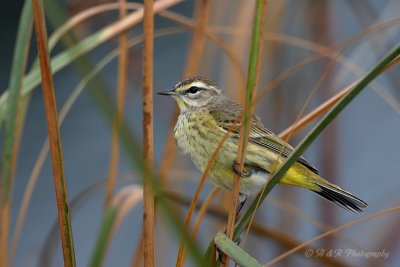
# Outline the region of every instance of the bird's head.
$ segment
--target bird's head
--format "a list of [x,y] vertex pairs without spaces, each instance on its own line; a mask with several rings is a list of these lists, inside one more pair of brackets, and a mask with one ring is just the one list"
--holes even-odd
[[221,96],[222,92],[213,82],[201,77],[189,77],[180,82],[174,86],[172,90],[168,91],[160,92],[157,94],[170,96],[174,98],[178,105],[181,110],[185,110],[194,107],[203,107],[205,106],[216,98]]

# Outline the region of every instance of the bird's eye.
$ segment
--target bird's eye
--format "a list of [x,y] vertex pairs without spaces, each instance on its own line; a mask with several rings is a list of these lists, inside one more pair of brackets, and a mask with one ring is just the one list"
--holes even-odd
[[200,88],[193,86],[187,90],[187,93],[194,94],[198,93],[200,90]]

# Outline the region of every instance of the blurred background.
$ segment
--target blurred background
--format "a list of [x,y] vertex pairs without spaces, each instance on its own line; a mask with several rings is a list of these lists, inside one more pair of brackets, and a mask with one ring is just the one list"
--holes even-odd
[[[278,134],[294,123],[298,116],[303,116],[359,78],[400,42],[400,0],[287,0],[275,1],[269,0],[267,6],[260,81],[256,94],[264,96],[256,105],[256,112],[268,128]],[[318,168],[322,176],[365,200],[370,205],[362,215],[352,214],[303,189],[278,185],[267,198],[254,220],[277,235],[248,235],[243,248],[263,264],[298,244],[332,228],[370,214],[399,205],[400,175],[400,86],[399,67],[395,66],[375,81],[354,100],[313,144],[305,154],[306,159]],[[155,18],[155,34],[165,34],[155,38],[154,57],[154,92],[169,89],[185,76],[196,74],[212,79],[233,99],[242,102],[245,87],[254,1],[184,1],[169,8],[169,12]],[[77,99],[62,124],[61,133],[69,199],[75,200],[80,197],[77,205],[72,205],[72,220],[77,266],[84,266],[88,264],[102,216],[107,178],[109,171],[112,129],[92,94],[85,89]],[[312,244],[315,249],[344,251],[341,256],[332,258],[344,266],[396,266],[400,260],[400,220],[398,212],[362,222]],[[57,232],[49,239],[57,217],[51,163],[48,156],[33,191],[13,266],[62,266],[62,255]],[[168,136],[174,124],[175,104],[172,100],[154,95],[155,167],[157,171],[163,166],[163,187],[190,200],[201,176],[189,159],[175,152]],[[32,92],[23,131],[14,186],[11,216],[11,233],[14,229],[25,189],[47,134],[43,100],[41,88],[37,86]],[[50,54],[56,56],[68,47],[118,20],[118,6],[115,1],[99,0],[44,1],[49,36],[68,20],[90,8],[115,3],[112,8],[88,18],[73,28],[73,39],[61,41]],[[134,207],[118,228],[112,240],[104,266],[130,266],[141,233],[142,209],[141,203]],[[128,50],[128,74],[125,101],[126,122],[140,143],[142,130],[141,94],[142,86],[142,42]],[[16,34],[23,1],[5,1],[1,10],[1,70],[0,81],[2,94],[8,86]],[[156,266],[174,266],[179,239],[162,216],[157,216],[156,235]],[[59,110],[75,88],[92,68],[82,71],[72,62],[54,75],[57,102]],[[117,191],[129,184],[142,184],[134,165],[128,160],[121,143]],[[92,85],[99,83],[115,98],[119,62],[115,58],[102,69]],[[225,222],[211,215],[204,218],[198,239],[204,249],[219,230],[225,229]],[[85,58],[93,67],[118,46],[118,38],[114,38],[89,51]],[[329,263],[305,257],[303,253],[297,253],[280,262],[280,266],[321,266]],[[201,47],[196,49],[191,26],[205,18],[207,37],[201,36]],[[347,249],[389,253],[386,260],[346,254]],[[220,193],[212,203],[222,211],[228,211],[230,194]],[[315,124],[316,120],[289,139],[294,147]],[[28,67],[28,72],[37,56],[33,35]],[[129,30],[129,39],[142,34],[142,23]],[[209,182],[201,193],[201,200],[205,199],[214,187]],[[317,90],[304,112],[300,113],[315,86]],[[184,218],[188,205],[174,204]],[[290,75],[278,83],[276,78],[289,71]],[[174,16],[181,19],[181,23],[171,20]]]

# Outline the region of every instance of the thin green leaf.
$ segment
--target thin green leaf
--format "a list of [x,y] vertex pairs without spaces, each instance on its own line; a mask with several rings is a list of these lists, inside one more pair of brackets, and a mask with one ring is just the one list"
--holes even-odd
[[396,57],[400,55],[400,44],[390,52],[355,85],[320,121],[308,134],[300,143],[296,148],[271,177],[263,192],[258,195],[248,208],[238,223],[233,236],[233,240],[237,239],[243,231],[250,220],[253,214],[258,208],[260,203],[265,199],[268,194],[286,172],[297,160],[311,144],[340,112],[373,80],[383,72],[386,66],[388,66]]
[[17,125],[16,120],[17,116],[17,112],[21,102],[20,99],[20,95],[26,67],[31,35],[33,18],[32,17],[32,1],[26,0],[22,12],[15,47],[11,73],[9,87],[10,96],[7,100],[7,120],[6,124],[2,165],[2,178],[1,195],[3,200],[8,199],[12,186],[12,181],[14,174],[15,162],[11,162],[16,158],[13,154],[15,145],[19,141],[15,138]]
[[17,157],[22,128],[25,118],[27,103],[26,101],[21,101],[20,97],[22,84],[26,68],[33,22],[32,9],[32,4],[31,0],[26,0],[23,7],[17,34],[9,84],[9,88],[10,96],[7,102],[7,112],[3,115],[7,117],[4,139],[4,144],[2,158],[2,174],[0,178],[0,215],[3,219],[0,222],[0,265],[6,265],[7,259],[7,247],[9,228],[9,215],[11,203],[11,195],[15,173]]
[[110,205],[107,209],[103,216],[101,227],[95,244],[95,248],[93,251],[89,265],[91,267],[97,267],[102,266],[106,253],[107,248],[109,244],[113,229],[113,227],[116,221],[118,210],[114,205]]

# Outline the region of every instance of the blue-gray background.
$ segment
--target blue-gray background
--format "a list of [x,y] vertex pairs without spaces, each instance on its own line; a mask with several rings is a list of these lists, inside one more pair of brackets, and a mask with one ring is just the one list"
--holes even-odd
[[[316,166],[326,165],[321,158],[334,162],[335,182],[368,202],[369,207],[364,214],[369,214],[398,205],[399,175],[400,125],[399,106],[391,107],[372,88],[368,88],[335,120],[335,125],[329,127],[325,137],[320,137],[306,153],[306,158]],[[61,133],[69,197],[73,198],[85,188],[107,177],[112,131],[88,92],[84,92],[77,101],[64,122]],[[372,24],[399,17],[400,2],[396,0],[380,1],[321,1],[326,5],[330,31],[328,40],[320,39],[316,26],[322,19],[314,10],[318,8],[315,1],[285,1],[282,17],[278,25],[268,25],[268,18],[274,15],[273,4],[269,5],[266,29],[323,44],[332,44],[353,36]],[[285,231],[298,240],[307,240],[322,232],[310,222],[310,218],[320,219],[324,208],[332,209],[334,221],[328,223],[335,226],[357,219],[355,215],[329,204],[321,206],[322,199],[311,193],[301,189],[287,187],[283,190],[276,188],[272,194],[271,201],[264,204],[265,209],[258,219],[270,227]],[[55,199],[50,161],[47,159],[33,195],[16,257],[14,266],[36,266],[47,235],[56,219]],[[319,62],[301,71],[275,89],[255,109],[270,130],[280,132],[292,123],[329,62]],[[41,89],[36,87],[32,96],[24,129],[15,182],[11,226],[15,225],[17,213],[30,174],[47,133]],[[190,34],[180,34],[155,39],[154,91],[159,91],[170,88],[181,78],[186,61]],[[393,231],[390,245],[387,230],[392,229],[400,231],[400,227],[390,228],[399,221],[398,215],[388,215],[383,217],[364,222],[342,231],[341,235],[350,239],[367,250],[375,251],[390,250],[390,255],[386,263],[393,267],[400,261],[398,241],[399,233]],[[72,219],[76,256],[78,266],[86,266],[92,250],[101,217],[104,194],[100,193],[87,201]],[[400,29],[397,24],[346,50],[345,56],[365,70],[372,66],[388,51],[400,41]],[[113,240],[104,266],[128,266],[135,248],[141,225],[141,208],[139,205],[126,219]],[[1,89],[7,88],[14,42],[22,4],[20,0],[3,3],[1,30]],[[141,46],[135,46],[130,71],[135,73],[128,79],[127,120],[138,137],[141,132]],[[276,60],[279,64],[265,63],[260,84],[264,85],[279,73],[309,54],[301,49],[274,43],[278,51],[266,48],[263,58],[266,62]],[[170,124],[174,103],[170,100],[154,95],[155,119],[154,124],[156,167],[160,163]],[[162,218],[157,227],[156,266],[172,266],[176,255],[178,240],[172,233],[166,222]],[[307,111],[357,78],[341,65],[335,65],[332,74],[322,85]],[[215,80],[224,89],[233,78],[224,76],[222,69],[228,65],[226,57],[216,51],[211,43],[207,43],[203,60],[218,65],[217,67],[201,66],[199,73]],[[173,169],[193,171],[189,176],[170,181],[169,188],[190,196],[195,189],[200,175],[185,157],[178,155]],[[82,77],[70,66],[54,76],[58,106],[59,108]],[[247,243],[249,252],[263,263],[282,252],[272,241],[264,242],[251,236]],[[398,68],[394,67],[390,74],[378,79],[379,84],[398,102],[400,98]],[[111,91],[116,85],[117,62],[113,61],[101,74]],[[205,246],[218,229],[208,219],[201,229],[201,242]],[[94,62],[118,45],[114,40],[90,53]],[[194,5],[193,1],[187,1],[172,9],[177,12],[192,17]],[[308,220],[288,213],[288,208],[282,210],[273,203],[282,202],[296,207]],[[122,152],[121,174],[135,171]],[[348,249],[352,244],[336,240],[332,248]],[[329,130],[334,132],[334,151],[323,142],[330,142]],[[61,266],[61,254],[59,246],[56,250],[55,266]],[[116,12],[107,15],[102,24],[111,23],[116,17]],[[358,265],[366,259],[356,257],[343,259]],[[171,24],[162,19],[156,19],[156,28],[164,27]],[[292,263],[309,264],[316,262],[302,260],[296,255]],[[82,30],[85,34],[98,28],[93,23]],[[208,24],[224,21],[215,13]],[[293,145],[305,134],[309,127],[292,140]],[[228,15],[233,10],[226,10],[225,22],[235,20]],[[209,183],[201,196],[205,197],[212,187]],[[213,1],[214,8],[230,4]],[[231,1],[232,9],[240,5],[241,1]],[[32,47],[31,62],[36,53]],[[140,33],[140,25],[132,35]],[[326,174],[322,173],[328,180],[334,179]],[[363,5],[368,6],[367,10],[359,9]],[[62,50],[60,45],[54,54]]]

